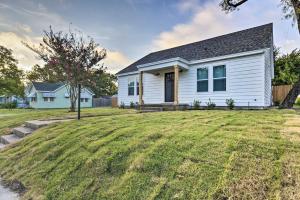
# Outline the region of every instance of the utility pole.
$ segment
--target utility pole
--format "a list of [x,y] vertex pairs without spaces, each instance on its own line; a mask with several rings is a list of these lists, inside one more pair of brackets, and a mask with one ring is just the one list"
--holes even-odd
[[80,120],[80,110],[81,96],[81,84],[78,84],[78,120]]

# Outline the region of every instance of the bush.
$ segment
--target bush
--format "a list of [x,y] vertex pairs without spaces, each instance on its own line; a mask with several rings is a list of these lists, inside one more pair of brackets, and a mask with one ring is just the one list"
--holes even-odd
[[300,106],[300,97],[298,97],[295,102],[296,105]]
[[230,99],[226,99],[226,103],[228,108],[231,110],[235,107],[235,103],[233,99],[231,97]]
[[276,100],[278,101],[274,101],[274,106],[280,106],[280,101]]
[[194,100],[193,105],[194,109],[200,109],[200,107],[201,101],[197,100]]
[[0,108],[9,109],[13,109],[17,108],[17,102],[15,101],[13,102],[5,103],[0,105],[2,107]]
[[209,97],[209,102],[205,103],[207,104],[207,108],[210,110],[215,108],[216,106],[216,104],[214,102],[213,103]]
[[125,109],[125,105],[124,102],[121,102],[120,107],[121,109]]
[[130,108],[134,108],[135,106],[135,104],[132,100],[130,103]]

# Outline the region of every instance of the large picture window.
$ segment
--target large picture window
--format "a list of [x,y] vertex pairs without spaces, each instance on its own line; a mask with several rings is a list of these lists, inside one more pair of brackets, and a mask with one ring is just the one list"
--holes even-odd
[[198,69],[197,70],[197,92],[208,92],[208,68],[200,68]]
[[129,80],[128,85],[128,95],[130,96],[134,95],[134,81],[133,80]]
[[213,69],[213,91],[226,91],[226,67],[225,65],[221,65],[219,66],[214,66]]

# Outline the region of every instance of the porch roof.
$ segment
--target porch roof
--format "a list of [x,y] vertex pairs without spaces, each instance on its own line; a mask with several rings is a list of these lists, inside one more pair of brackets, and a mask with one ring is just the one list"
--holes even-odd
[[181,69],[186,70],[189,68],[188,63],[189,62],[184,59],[177,57],[178,58],[173,58],[159,61],[155,62],[148,63],[140,65],[137,66],[139,72],[140,71],[148,71],[148,72],[161,70],[164,69],[173,68],[171,67],[177,66]]

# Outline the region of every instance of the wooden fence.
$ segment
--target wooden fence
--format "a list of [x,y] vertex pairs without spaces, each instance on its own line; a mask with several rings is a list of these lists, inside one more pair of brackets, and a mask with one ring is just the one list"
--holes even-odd
[[99,97],[101,98],[93,98],[93,107],[105,107],[112,106],[112,99],[110,98],[105,98]]
[[118,107],[118,98],[115,96],[114,95],[111,99],[112,102],[111,105],[113,108]]
[[289,92],[291,90],[293,86],[291,85],[282,85],[278,86],[273,86],[272,90],[273,100],[274,104],[276,102],[281,103],[285,98]]

